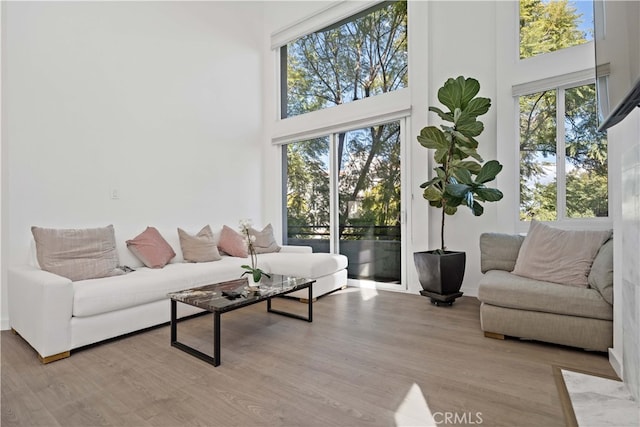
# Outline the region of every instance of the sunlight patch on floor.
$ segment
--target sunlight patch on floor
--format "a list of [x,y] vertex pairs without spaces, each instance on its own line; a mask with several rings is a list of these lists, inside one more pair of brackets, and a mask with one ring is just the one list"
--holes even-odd
[[432,415],[425,398],[419,386],[415,382],[411,387],[400,406],[395,413],[395,422],[398,427],[420,426],[429,427],[437,425]]

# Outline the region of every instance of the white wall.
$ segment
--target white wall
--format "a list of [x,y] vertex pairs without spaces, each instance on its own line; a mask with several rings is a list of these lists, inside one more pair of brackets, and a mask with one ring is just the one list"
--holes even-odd
[[[420,289],[411,253],[439,247],[439,210],[429,210],[419,185],[427,179],[427,172],[435,166],[427,162],[431,155],[417,143],[416,137],[422,127],[439,121],[435,115],[427,115],[427,106],[437,104],[437,90],[448,78],[462,75],[478,79],[482,85],[480,95],[494,99],[492,110],[482,118],[486,129],[480,138],[480,153],[488,160],[496,157],[496,83],[495,70],[496,58],[495,41],[496,35],[495,2],[462,1],[450,2],[440,1],[418,2],[410,2],[409,35],[410,63],[409,85],[412,109],[409,131],[407,136],[409,173],[408,181],[411,187],[412,199],[407,209],[410,232],[407,254],[408,291],[415,293]],[[282,185],[280,148],[270,146],[270,134],[277,116],[276,103],[277,89],[274,84],[277,67],[268,40],[273,33],[312,14],[329,6],[331,2],[270,2],[265,9],[265,90],[264,115],[266,132],[265,151],[265,222],[272,222],[281,231],[281,206],[271,200],[280,202]],[[478,239],[482,232],[495,230],[498,204],[487,204],[484,216],[476,219],[464,206],[459,214],[446,220],[446,236],[448,249],[467,251],[467,268],[462,290],[469,295],[475,295],[480,276]],[[456,20],[455,31],[451,31],[452,19]]]
[[[614,275],[614,345],[609,354],[613,364],[640,406],[640,205],[640,112],[636,108],[623,121],[609,129],[608,134],[611,156],[612,186],[617,189],[616,208],[614,215],[614,234],[623,238],[615,240],[614,252],[615,256]],[[606,48],[610,55],[611,73],[609,80],[610,97],[617,103],[626,93],[640,73],[640,35],[638,25],[640,21],[640,4],[632,1],[628,2],[606,1],[605,8],[607,22],[606,31]]]
[[[119,241],[133,237],[148,225],[174,230],[178,226],[197,232],[204,224],[236,226],[239,218],[261,219],[260,193],[262,125],[262,2],[228,2],[3,2],[2,53],[2,161],[3,256],[2,267],[26,261],[31,226],[82,228],[114,224]],[[8,327],[6,280],[2,281],[2,327]],[[110,199],[111,190],[118,190],[119,200]]]
[[[461,75],[477,79],[481,84],[480,96],[491,98],[492,106],[488,113],[478,118],[484,123],[485,130],[477,139],[479,143],[479,152],[485,161],[496,159],[497,142],[496,57],[496,2],[462,1],[446,2],[429,2],[429,43],[427,47],[429,70],[429,105],[440,106],[437,96],[437,91],[448,78]],[[458,250],[466,252],[467,261],[462,291],[470,295],[477,295],[477,285],[481,277],[480,267],[479,236],[484,232],[496,232],[497,222],[497,210],[506,208],[501,200],[496,203],[484,203],[485,213],[480,217],[474,217],[471,211],[463,206],[459,207],[457,215],[445,217],[445,243],[448,250]],[[431,209],[429,225],[429,249],[440,248],[440,238],[441,210]],[[487,184],[501,189],[502,173],[497,180]],[[440,123],[435,114],[429,114],[429,123]],[[418,187],[416,193],[418,203],[425,202]],[[414,134],[412,142],[417,144]],[[435,166],[430,163],[430,170]]]

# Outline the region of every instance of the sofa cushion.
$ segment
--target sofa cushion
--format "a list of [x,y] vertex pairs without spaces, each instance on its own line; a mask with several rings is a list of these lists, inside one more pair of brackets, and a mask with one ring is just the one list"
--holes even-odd
[[277,243],[275,239],[272,225],[268,224],[261,232],[253,228],[249,228],[250,235],[255,237],[255,239],[252,243],[256,254],[268,253],[275,252],[279,252],[281,248]]
[[527,310],[609,320],[613,320],[613,313],[612,306],[605,301],[596,289],[564,286],[552,283],[521,277],[509,272],[497,270],[491,270],[484,275],[479,283],[478,294],[478,300],[488,304],[515,309]]
[[525,238],[524,236],[498,233],[483,233],[480,237],[481,261],[481,271],[484,273],[490,270],[498,270],[511,271],[514,269],[520,248]]
[[613,239],[610,239],[601,247],[593,263],[588,279],[590,286],[598,290],[602,296],[609,304],[613,305]]
[[161,235],[155,227],[147,227],[144,231],[134,238],[126,241],[127,246],[132,253],[143,262],[144,265],[150,268],[163,268],[176,254],[172,248]]
[[611,236],[611,230],[564,230],[548,226],[537,221],[533,220],[530,225],[529,232],[524,240],[520,249],[513,273],[524,277],[566,285],[582,287],[588,287],[588,276],[594,259],[600,248]]
[[142,267],[124,276],[113,277],[74,282],[73,311],[73,316],[84,317],[105,313],[167,299],[167,293],[227,280],[239,278],[243,270],[239,266],[246,261],[239,258],[223,257],[221,261],[204,263],[171,263],[160,269],[155,269]]
[[180,241],[180,244],[183,256],[185,262],[205,262],[216,261],[221,259],[216,243],[214,241],[213,233],[209,225],[205,225],[196,235],[192,235],[180,228],[177,229]]
[[346,256],[326,253],[271,253],[260,255],[258,259],[258,265],[267,271],[272,273],[313,279],[325,276],[346,268],[348,263]]
[[234,257],[247,258],[248,256],[248,247],[244,238],[241,234],[227,226],[224,225],[221,232],[218,247],[223,253]]
[[100,228],[78,229],[54,229],[35,227],[31,228],[35,242],[37,259],[41,269],[67,278],[73,281],[112,276],[124,274],[122,270],[118,269],[119,261],[116,247],[114,230],[113,225]]

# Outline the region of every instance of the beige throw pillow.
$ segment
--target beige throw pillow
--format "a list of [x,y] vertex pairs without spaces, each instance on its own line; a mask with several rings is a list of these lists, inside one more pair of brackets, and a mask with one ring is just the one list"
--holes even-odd
[[593,262],[600,248],[611,236],[611,230],[565,230],[554,228],[533,220],[530,225],[529,231],[521,246],[513,273],[517,275],[538,280],[579,287],[589,287],[588,278]]
[[261,232],[250,227],[249,231],[250,235],[255,236],[255,239],[253,243],[253,246],[257,254],[279,252],[281,248],[277,243],[275,239],[272,225],[268,224]]
[[191,235],[180,228],[177,228],[184,260],[187,262],[205,262],[216,261],[221,259],[218,249],[214,241],[213,233],[209,225],[205,225],[196,235]]
[[35,240],[37,257],[41,269],[70,279],[75,281],[120,275],[125,272],[117,268],[119,261],[116,249],[115,236],[113,225],[101,228],[79,229],[52,229],[33,226],[31,230]]

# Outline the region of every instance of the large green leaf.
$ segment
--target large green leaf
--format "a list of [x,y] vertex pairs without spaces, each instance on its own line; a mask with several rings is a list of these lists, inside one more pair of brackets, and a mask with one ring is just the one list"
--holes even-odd
[[475,189],[476,195],[484,201],[493,202],[501,200],[503,198],[503,194],[500,190],[493,188],[480,187],[480,188]]
[[455,171],[455,176],[458,180],[460,182],[464,184],[471,185],[475,184],[471,174],[469,170],[464,168],[460,168]]
[[464,160],[466,161],[461,161],[454,167],[459,168],[464,168],[468,170],[473,174],[477,174],[481,169],[481,165],[478,163],[474,161],[470,160]]
[[491,105],[491,102],[489,98],[478,97],[470,100],[464,112],[469,115],[475,118],[476,117],[487,113]]
[[456,138],[456,142],[465,146],[470,147],[473,145],[471,141],[467,136],[460,132],[454,129],[451,133],[452,136]]
[[460,146],[459,145],[458,150],[464,153],[466,157],[471,157],[475,159],[479,162],[483,162],[483,158],[479,155],[475,149]]
[[454,111],[456,107],[461,107],[462,92],[462,88],[460,84],[455,79],[449,78],[445,83],[438,91],[438,100],[444,105],[449,108],[450,111]]
[[457,211],[457,204],[456,206],[447,204],[445,208],[445,213],[448,215],[454,215]]
[[440,118],[446,121],[450,122],[454,122],[453,115],[449,113],[447,113],[436,107],[431,106],[433,107],[429,107],[429,111],[431,111],[437,113]]
[[417,138],[421,145],[427,148],[434,149],[448,149],[449,144],[444,133],[441,130],[434,126],[429,126],[423,128],[420,132],[420,134]]
[[446,192],[453,197],[458,198],[463,200],[466,198],[466,194],[471,190],[471,186],[466,184],[462,184],[458,183],[459,184],[447,184],[446,188]]
[[473,206],[471,209],[475,217],[476,216],[481,216],[483,213],[484,209],[482,205],[481,205],[476,201],[474,201]]
[[480,89],[480,85],[478,81],[472,78],[466,78],[460,76],[455,79],[451,78],[447,80],[443,86],[438,90],[438,100],[444,105],[448,107],[451,111],[455,111],[455,108],[465,109],[470,101],[476,96]]
[[430,186],[425,189],[423,193],[423,197],[427,200],[432,201],[437,201],[442,199],[442,193],[437,189],[433,186]]
[[476,178],[476,182],[482,184],[494,180],[497,175],[502,169],[503,166],[496,160],[491,160],[484,164],[481,169]]
[[456,125],[456,130],[462,133],[468,137],[474,137],[480,135],[484,129],[483,123],[474,119],[469,120],[465,118],[464,120],[460,120]]
[[439,149],[434,152],[434,160],[438,163],[445,163],[446,159],[447,155],[448,157],[449,152],[448,148],[441,148],[443,149]]
[[420,188],[424,188],[440,183],[442,183],[442,179],[439,177],[435,177],[430,180],[420,185]]

